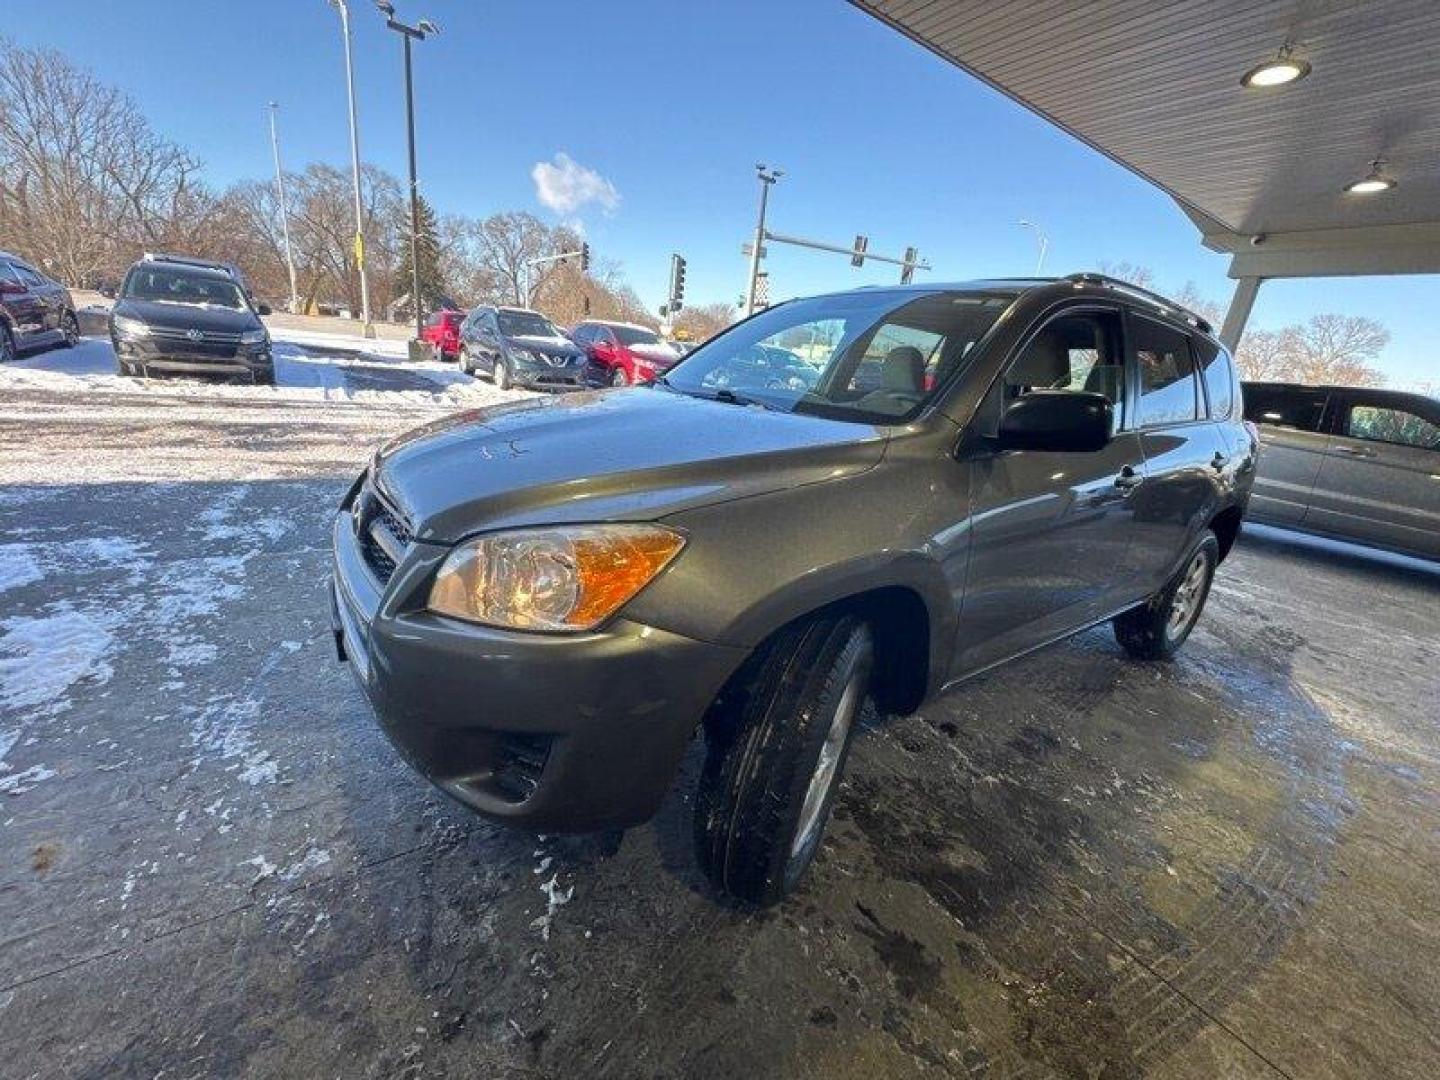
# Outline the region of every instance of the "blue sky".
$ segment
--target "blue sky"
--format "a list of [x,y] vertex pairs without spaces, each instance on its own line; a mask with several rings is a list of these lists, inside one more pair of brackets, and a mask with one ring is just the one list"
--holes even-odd
[[[402,17],[434,19],[443,33],[416,48],[421,187],[441,213],[527,209],[549,220],[580,219],[597,256],[615,259],[651,307],[662,301],[671,250],[687,255],[689,301],[732,300],[743,290],[746,266],[739,249],[754,225],[757,160],[787,172],[772,194],[772,229],[842,243],[863,231],[876,252],[897,253],[914,243],[935,269],[920,280],[1027,274],[1035,268],[1035,239],[1017,220],[1039,221],[1051,238],[1046,272],[1064,272],[1124,261],[1149,266],[1167,290],[1193,280],[1205,294],[1227,299],[1226,259],[1202,249],[1195,229],[1166,195],[839,0],[728,0],[724,3],[396,0]],[[279,100],[286,165],[349,161],[338,16],[325,0],[46,0],[31,19],[9,21],[4,30],[23,44],[53,46],[135,96],[158,129],[201,155],[215,184],[270,173],[264,103]],[[1270,282],[1262,289],[1251,325],[1280,325],[1324,310],[1373,316],[1392,331],[1382,365],[1392,385],[1440,380],[1429,324],[1440,278]],[[367,0],[351,0],[364,158],[405,175],[401,48]],[[852,268],[844,258],[773,246],[768,263],[775,297],[895,280],[894,267]],[[561,154],[598,175],[589,186],[609,197],[560,214],[540,204],[531,170]]]

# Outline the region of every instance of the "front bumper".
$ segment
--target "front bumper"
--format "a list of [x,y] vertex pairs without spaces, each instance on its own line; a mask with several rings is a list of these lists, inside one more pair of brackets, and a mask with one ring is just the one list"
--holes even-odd
[[207,345],[188,347],[176,341],[112,334],[112,343],[120,360],[147,370],[213,374],[226,373],[253,374],[273,368],[273,358],[269,345],[245,346]]
[[523,362],[512,364],[513,381],[517,385],[533,389],[584,389],[590,387],[588,365],[584,361],[557,368],[547,363]]
[[541,830],[584,831],[636,824],[652,816],[667,792],[686,747],[704,711],[745,655],[744,650],[706,643],[618,618],[598,632],[563,636],[517,633],[465,623],[426,612],[422,600],[448,548],[414,543],[383,586],[364,559],[348,510],[335,517],[332,613],[336,642],[368,697],[385,733],[407,761],[444,791],[481,813]]

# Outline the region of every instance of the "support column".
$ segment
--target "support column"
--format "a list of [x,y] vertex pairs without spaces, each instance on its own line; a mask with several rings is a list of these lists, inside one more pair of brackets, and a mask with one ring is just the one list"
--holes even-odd
[[1259,277],[1242,277],[1237,280],[1236,286],[1219,335],[1221,341],[1227,349],[1234,353],[1242,336],[1252,310],[1260,285],[1264,279]]

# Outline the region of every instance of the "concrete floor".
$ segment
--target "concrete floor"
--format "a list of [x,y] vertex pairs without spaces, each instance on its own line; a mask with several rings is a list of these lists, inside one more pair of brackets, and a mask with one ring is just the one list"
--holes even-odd
[[[0,787],[0,1059],[4,1076],[1160,1076],[1440,1076],[1440,572],[1255,529],[1222,568],[1209,609],[1178,663],[1137,665],[1100,629],[969,683],[914,717],[869,728],[858,743],[824,851],[799,896],[761,916],[718,904],[699,880],[688,845],[696,755],[662,814],[608,857],[586,839],[539,839],[488,825],[437,794],[396,759],[332,651],[325,611],[326,526],[330,508],[385,417],[319,426],[173,410],[160,425],[118,408],[81,424],[34,397],[21,421],[0,419],[0,460],[24,461],[34,482],[0,486],[0,567],[12,570],[0,607]],[[16,686],[17,658],[43,647],[51,682]]]

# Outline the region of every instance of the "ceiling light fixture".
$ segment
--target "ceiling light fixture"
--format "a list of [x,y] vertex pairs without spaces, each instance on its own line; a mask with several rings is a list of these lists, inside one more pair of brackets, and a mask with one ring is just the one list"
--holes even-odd
[[1305,78],[1311,72],[1311,65],[1305,60],[1293,55],[1294,45],[1288,42],[1273,57],[1251,68],[1241,79],[1241,85],[1248,89],[1268,89],[1288,85]]
[[1372,163],[1370,174],[1345,186],[1344,190],[1347,194],[1358,195],[1372,195],[1382,193],[1397,187],[1397,181],[1392,177],[1386,174],[1383,169],[1385,163],[1383,159],[1377,158]]

